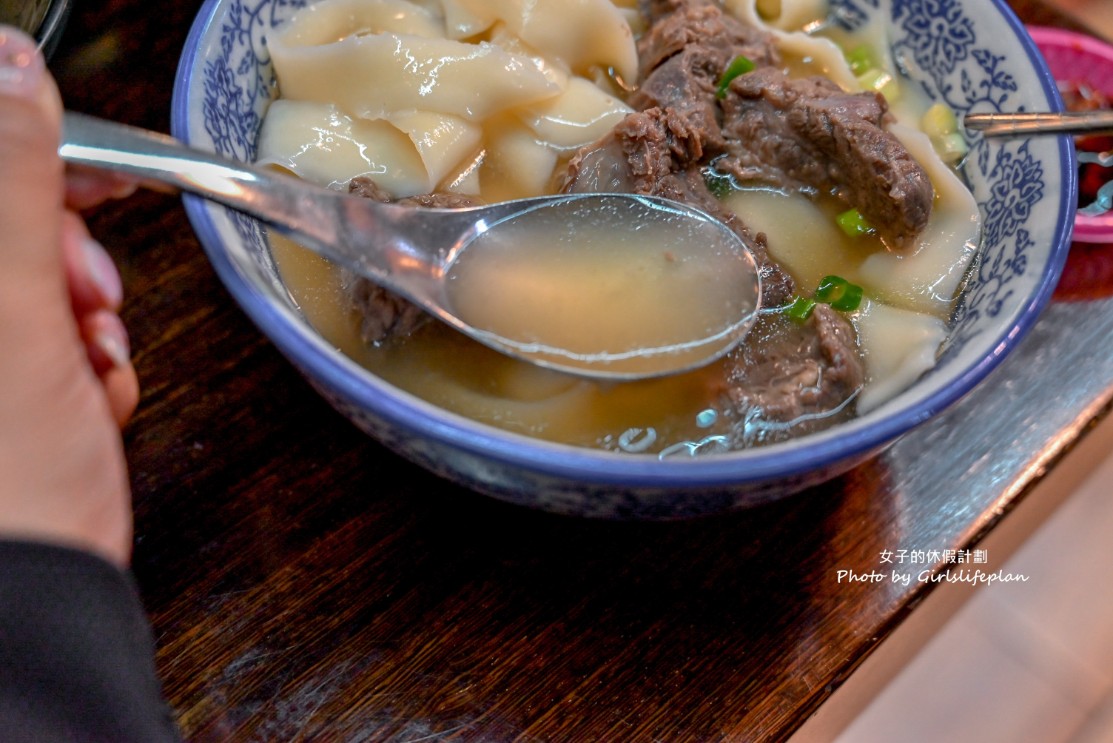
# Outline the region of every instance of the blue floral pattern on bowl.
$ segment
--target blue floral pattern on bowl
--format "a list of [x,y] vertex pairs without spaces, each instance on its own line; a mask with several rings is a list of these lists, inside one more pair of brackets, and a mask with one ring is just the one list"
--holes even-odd
[[[965,394],[1021,339],[1050,297],[1066,256],[1073,217],[1075,164],[1072,149],[1064,139],[992,140],[974,137],[962,171],[982,211],[986,229],[979,257],[969,275],[938,365],[913,387],[879,409],[834,431],[763,449],[683,461],[589,451],[545,443],[485,427],[436,408],[387,385],[335,351],[306,325],[279,279],[259,223],[193,197],[186,197],[187,211],[217,273],[246,312],[334,406],[382,443],[434,472],[496,497],[558,512],[607,517],[662,518],[718,512],[769,500],[832,477],[879,451]],[[887,24],[894,63],[934,101],[944,101],[957,112],[1053,109],[1060,105],[1054,82],[1020,24],[1001,0],[831,0],[832,18],[850,30],[880,20]],[[174,91],[173,134],[190,144],[248,162],[254,158],[257,129],[277,87],[266,46],[266,34],[307,4],[307,0],[207,0],[186,46]]]
[[[982,333],[981,315],[993,318],[1007,311],[1033,265],[1038,269],[1041,262],[1028,260],[1030,252],[1040,249],[1029,226],[1046,215],[1040,204],[1060,196],[1060,182],[1048,182],[1043,162],[1046,154],[1034,155],[1029,141],[989,140],[978,134],[970,143],[971,149],[962,170],[976,197],[984,220],[984,249],[975,281],[971,281],[956,311],[954,331],[948,341],[947,354],[954,354]],[[891,7],[891,48],[895,63],[905,75],[917,81],[932,101],[945,103],[961,117],[973,112],[1020,112],[1028,109],[1012,64],[1018,52],[988,43],[999,36],[980,32],[960,0],[893,0]],[[878,0],[834,0],[834,16],[849,30],[863,25],[881,8]],[[1044,110],[1059,107],[1058,96],[1052,96]]]

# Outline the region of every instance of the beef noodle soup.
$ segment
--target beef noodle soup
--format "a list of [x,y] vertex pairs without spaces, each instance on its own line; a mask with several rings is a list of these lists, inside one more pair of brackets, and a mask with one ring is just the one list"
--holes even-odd
[[311,325],[346,354],[384,379],[432,403],[494,426],[569,444],[662,456],[689,456],[769,444],[830,427],[885,403],[933,365],[960,282],[976,251],[980,225],[976,204],[953,169],[964,150],[951,113],[923,100],[899,77],[877,30],[852,36],[832,31],[816,1],[656,0],[639,5],[608,0],[539,0],[528,8],[509,0],[324,0],[297,13],[268,43],[281,88],[259,133],[259,161],[368,198],[449,207],[564,191],[630,191],[691,202],[723,220],[747,242],[761,266],[764,310],[747,340],[725,358],[699,370],[658,380],[598,383],[519,363],[464,338],[368,281],[351,275],[275,235],[271,246],[286,285]]

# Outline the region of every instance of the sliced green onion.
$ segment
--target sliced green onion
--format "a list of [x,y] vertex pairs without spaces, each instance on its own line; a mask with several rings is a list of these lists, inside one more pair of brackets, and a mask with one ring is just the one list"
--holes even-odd
[[819,301],[829,303],[841,297],[849,283],[847,280],[838,276],[830,275],[820,280],[814,297]]
[[753,61],[743,55],[740,55],[732,60],[720,78],[716,92],[716,97],[721,99],[726,97],[727,90],[731,82],[739,76],[754,70],[756,66]]
[[922,115],[921,130],[931,138],[940,138],[958,131],[958,122],[956,114],[948,105],[941,103],[935,103]]
[[952,133],[932,140],[936,150],[942,160],[947,163],[952,164],[956,163],[966,156],[969,150],[969,147],[962,135],[956,131]]
[[710,192],[717,198],[721,200],[727,196],[736,189],[735,180],[731,175],[718,171],[712,166],[704,167],[702,172],[705,184]]
[[901,87],[896,77],[883,69],[877,68],[871,68],[856,76],[859,83],[865,90],[873,90],[881,94],[890,104],[899,100],[901,96]]
[[846,59],[851,70],[855,76],[861,75],[868,70],[877,66],[873,53],[870,47],[866,45],[861,45],[846,54]]
[[802,322],[807,320],[818,303],[824,303],[841,312],[851,312],[859,308],[863,299],[863,288],[841,277],[834,275],[829,275],[821,279],[812,298],[796,295],[791,303],[781,308],[793,321]]
[[851,237],[859,237],[864,235],[871,234],[875,231],[873,227],[855,207],[839,214],[835,220],[844,233]]
[[825,277],[820,281],[815,294],[816,299],[829,305],[835,309],[846,312],[855,310],[860,306],[863,295],[863,288],[838,276],[831,275]]
[[863,297],[863,288],[855,284],[849,284],[844,295],[837,300],[830,303],[830,306],[837,310],[845,312],[852,312],[856,310],[860,307]]
[[951,164],[958,163],[968,152],[968,146],[959,129],[958,119],[954,111],[944,103],[936,103],[927,110],[921,120],[921,130],[928,135],[937,153],[944,162]]
[[808,319],[816,304],[816,300],[797,295],[792,302],[784,307],[784,312],[792,319],[798,322],[802,322]]

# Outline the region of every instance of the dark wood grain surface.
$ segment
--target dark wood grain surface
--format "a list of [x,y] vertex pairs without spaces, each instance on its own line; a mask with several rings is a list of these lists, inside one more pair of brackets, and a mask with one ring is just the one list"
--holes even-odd
[[[123,267],[127,296],[125,313],[143,391],[141,407],[125,433],[137,514],[135,570],[154,625],[165,691],[190,741],[781,741],[797,728],[932,589],[932,583],[839,581],[839,570],[890,572],[884,551],[975,548],[1104,407],[1113,362],[1105,356],[1058,351],[1064,332],[1106,334],[1113,325],[1113,309],[1087,304],[1088,325],[1076,323],[1077,305],[1058,304],[990,385],[890,451],[827,486],[751,511],[684,523],[599,523],[520,510],[453,487],[382,449],[329,408],[242,315],[210,270],[176,196],[145,192],[89,214],[90,227]],[[78,2],[53,65],[70,108],[166,132],[177,59],[201,0]],[[1052,373],[1069,392],[1043,411],[1024,403]],[[1016,8],[1041,24],[1060,21],[1038,2],[1017,0]],[[910,576],[941,565],[927,561],[899,567]],[[992,426],[965,425],[996,412]]]

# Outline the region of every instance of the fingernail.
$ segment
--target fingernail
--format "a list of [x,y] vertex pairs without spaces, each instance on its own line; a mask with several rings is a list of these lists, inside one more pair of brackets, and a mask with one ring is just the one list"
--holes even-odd
[[130,346],[126,332],[121,322],[105,324],[98,328],[93,340],[96,346],[111,362],[116,367],[124,367],[130,363]]
[[81,242],[84,255],[90,276],[107,305],[114,309],[119,308],[123,299],[123,285],[118,269],[110,256],[100,243],[91,238],[85,238]]
[[5,26],[0,26],[0,93],[16,96],[29,96],[37,94],[45,71],[45,64],[34,40],[19,30]]
[[134,181],[120,181],[112,189],[111,197],[115,199],[124,199],[136,193],[138,189],[138,183]]

